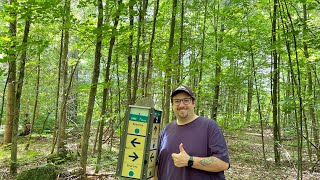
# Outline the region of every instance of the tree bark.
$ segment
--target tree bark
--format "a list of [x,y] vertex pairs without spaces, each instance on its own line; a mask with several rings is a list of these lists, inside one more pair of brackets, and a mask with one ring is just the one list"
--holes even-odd
[[[273,126],[274,146],[275,165],[280,165],[280,155],[279,148],[280,138],[279,134],[278,115],[278,81],[279,77],[278,72],[278,59],[277,50],[275,47],[272,53],[272,68],[273,66],[272,77],[272,102]],[[274,0],[273,3],[273,9],[272,26],[272,30],[271,45],[276,47],[276,34],[277,36],[276,30],[277,16],[277,12],[278,0]]]
[[201,107],[202,99],[202,85],[201,85],[203,70],[204,53],[206,33],[206,24],[208,4],[208,0],[205,0],[205,8],[203,20],[202,38],[201,42],[200,63],[199,76],[198,87],[197,99],[198,105],[196,107],[196,113],[199,114],[199,108]]
[[102,28],[101,30],[103,23],[103,5],[102,0],[98,0],[98,19],[97,26],[98,32],[96,38],[96,43],[95,58],[93,72],[91,86],[90,90],[88,103],[86,113],[84,128],[81,143],[81,155],[80,164],[84,173],[86,172],[87,158],[88,149],[90,134],[91,123],[93,112],[95,97],[96,95],[99,76],[100,70],[101,48],[102,48]]
[[0,119],[0,128],[2,124],[3,111],[4,113],[3,108],[4,110],[5,96],[8,83],[9,75],[9,73],[7,76],[3,90],[2,103],[1,104]]
[[31,23],[30,17],[27,17],[25,24],[24,35],[22,45],[21,63],[20,65],[19,76],[17,86],[16,98],[15,103],[15,114],[13,126],[12,138],[11,157],[11,166],[10,171],[12,175],[16,175],[17,171],[17,143],[18,129],[20,110],[20,104],[24,79],[25,69],[26,58],[27,52],[27,45],[30,27],[30,23]]
[[[11,42],[10,48],[8,50],[8,58],[9,56],[8,62],[9,66],[8,75],[7,94],[6,113],[6,123],[4,133],[4,140],[3,144],[6,145],[12,142],[12,135],[13,125],[15,113],[15,95],[16,91],[15,87],[16,83],[16,38],[17,20],[17,15],[15,11],[16,7],[10,12],[10,16],[14,19],[9,24],[9,34],[12,41]],[[10,2],[9,0],[9,5],[15,6],[17,1],[15,0],[11,0]]]
[[146,97],[150,96],[150,90],[149,79],[151,79],[152,75],[153,59],[152,61],[153,55],[153,44],[155,36],[155,32],[157,19],[159,7],[159,0],[156,0],[155,4],[154,5],[153,21],[151,37],[150,42],[148,55],[147,70],[146,75],[144,88],[145,96]]
[[[57,141],[58,131],[58,126],[60,121],[58,116],[59,110],[59,102],[60,92],[61,78],[61,74],[62,58],[63,46],[64,32],[63,30],[61,31],[60,46],[59,63],[58,68],[57,85],[56,95],[55,104],[55,117],[53,133],[52,143],[51,154],[55,153],[54,152],[55,146]],[[65,18],[63,18],[63,28],[65,24]]]
[[173,0],[172,11],[171,24],[170,29],[169,48],[168,46],[167,59],[166,66],[167,66],[165,74],[165,80],[166,78],[165,87],[165,96],[164,113],[164,118],[163,125],[165,125],[169,123],[170,121],[170,108],[171,102],[170,104],[171,97],[170,99],[171,91],[172,73],[172,69],[173,55],[174,35],[175,31],[176,15],[177,4],[177,0]]
[[[211,111],[211,119],[216,120],[217,120],[219,104],[220,85],[221,81],[221,57],[220,55],[216,55],[215,71],[215,75],[214,88],[213,105]],[[215,32],[215,48],[216,52],[220,52],[218,48],[223,41],[222,37],[219,37],[218,34],[218,20],[220,17],[215,13],[214,21],[215,27],[214,26]],[[221,27],[220,32],[224,32],[224,28],[225,29],[223,24],[221,24]],[[218,9],[216,10],[215,7],[217,6],[214,6],[214,11],[219,11],[219,0],[218,3]]]
[[62,76],[62,91],[61,98],[62,100],[60,108],[60,119],[58,129],[57,149],[57,153],[59,154],[64,152],[65,150],[65,145],[66,135],[65,131],[67,123],[67,116],[66,109],[67,111],[66,105],[68,97],[67,98],[68,76],[68,59],[69,43],[69,39],[70,19],[70,10],[71,0],[66,0],[65,3],[65,16],[64,14],[65,22],[64,37],[63,41],[62,58],[61,70]]
[[[36,90],[35,101],[33,109],[32,119],[30,133],[28,139],[28,141],[25,147],[25,150],[29,150],[28,149],[30,145],[32,133],[34,129],[35,121],[37,115],[37,111],[39,98],[38,99],[39,95],[40,81],[41,68],[40,67],[40,53],[42,52],[38,52],[38,56],[37,73]],[[39,48],[40,50],[40,47]]]
[[[309,109],[308,107],[309,116],[311,120],[312,124],[312,133],[315,145],[320,148],[319,143],[319,125],[317,119],[316,121],[315,104],[315,98],[311,98],[314,97],[315,97],[313,85],[312,68],[312,63],[308,61],[307,66],[307,77],[308,81],[307,86],[307,96],[309,97],[308,104]],[[303,8],[303,37],[304,39],[303,44],[304,54],[305,58],[309,59],[308,44],[306,43],[307,29],[307,9],[306,4],[304,1]],[[320,151],[318,150],[316,150],[317,159],[320,160]]]
[[[117,11],[116,15],[114,19],[114,25],[112,29],[112,35],[109,42],[109,47],[108,54],[107,65],[105,71],[105,80],[104,84],[105,84],[103,91],[103,95],[101,113],[101,119],[100,121],[98,130],[99,130],[98,148],[98,152],[97,163],[99,165],[101,161],[102,146],[102,142],[105,122],[106,120],[107,104],[108,96],[108,92],[110,89],[109,85],[110,77],[110,69],[112,57],[113,49],[115,43],[116,37],[115,35],[116,33],[119,20],[120,10],[120,6],[122,2],[122,0],[118,0],[118,4]],[[97,167],[96,169],[96,173],[97,173],[99,169]]]
[[303,102],[302,97],[301,80],[300,63],[299,65],[298,51],[296,38],[294,25],[290,14],[287,5],[286,0],[284,0],[285,5],[287,14],[288,16],[291,27],[292,35],[294,43],[295,54],[295,58],[297,74],[297,85],[296,83],[297,88],[297,92],[299,103],[297,123],[299,125],[297,128],[298,134],[298,163],[297,161],[298,169],[298,173],[297,178],[303,179],[303,175],[302,171],[303,171],[302,163],[303,137]]
[[133,0],[129,0],[129,23],[130,33],[129,37],[128,52],[128,56],[127,61],[128,59],[128,64],[127,85],[127,105],[133,104],[132,99],[132,90],[131,92],[132,86],[132,60],[133,42],[133,33],[134,19],[134,15],[133,17],[134,12],[133,8],[134,2]]

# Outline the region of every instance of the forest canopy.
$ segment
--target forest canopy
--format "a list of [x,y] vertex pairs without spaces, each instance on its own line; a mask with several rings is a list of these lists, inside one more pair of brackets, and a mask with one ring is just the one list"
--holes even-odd
[[[283,139],[293,136],[292,140],[296,145],[294,150],[297,169],[297,179],[302,177],[302,169],[307,160],[310,168],[320,165],[319,119],[320,115],[320,81],[318,75],[320,71],[320,2],[316,0],[231,1],[225,0],[204,0],[196,1],[174,0],[170,1],[150,0],[64,0],[0,0],[0,95],[1,99],[0,122],[3,145],[11,144],[11,152],[10,173],[17,174],[17,159],[18,135],[24,132],[28,134],[45,133],[50,135],[51,152],[60,154],[66,150],[68,137],[78,134],[81,147],[81,167],[86,169],[87,159],[93,153],[87,149],[93,145],[91,139],[95,139],[94,147],[98,149],[97,165],[101,160],[101,151],[106,132],[110,136],[120,136],[123,123],[128,106],[136,103],[139,99],[148,98],[154,101],[155,108],[163,110],[162,123],[161,128],[174,119],[171,110],[170,93],[173,88],[181,84],[192,87],[196,95],[196,113],[210,118],[218,122],[223,129],[236,129],[245,126],[255,126],[263,136],[265,128],[271,128],[273,140],[273,160],[276,165],[281,164],[281,150]],[[262,159],[266,160],[264,149]]]

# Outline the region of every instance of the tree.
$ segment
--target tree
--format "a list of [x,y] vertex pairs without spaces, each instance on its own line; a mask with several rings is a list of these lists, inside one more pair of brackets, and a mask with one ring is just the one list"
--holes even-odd
[[279,74],[278,63],[278,56],[276,46],[276,39],[277,33],[276,35],[277,23],[277,10],[278,2],[279,1],[275,0],[273,2],[272,23],[272,31],[271,44],[272,44],[274,48],[272,51],[272,61],[271,63],[273,68],[272,75],[272,104],[273,126],[274,146],[274,153],[276,166],[280,164],[280,154],[279,150],[280,140],[280,132],[278,122],[278,81],[279,77],[278,72]]
[[6,111],[6,123],[4,137],[4,142],[2,142],[6,145],[12,142],[12,136],[13,126],[15,114],[15,107],[16,85],[16,42],[17,20],[17,16],[16,12],[17,8],[17,1],[15,0],[10,0],[8,4],[11,6],[11,11],[10,9],[9,15],[11,16],[11,20],[9,24],[9,32],[10,42],[8,50],[7,48],[8,58],[9,69],[8,72],[7,98]]
[[103,7],[102,0],[98,0],[97,4],[98,12],[98,16],[97,29],[98,31],[96,35],[96,43],[95,58],[93,71],[92,76],[91,85],[86,113],[84,128],[81,143],[81,157],[80,164],[84,173],[86,172],[87,159],[88,153],[88,144],[90,135],[91,123],[95,98],[97,90],[99,76],[100,70],[101,48],[102,48],[102,28],[101,30],[103,23]]
[[[118,23],[119,23],[120,7],[122,3],[122,0],[118,0],[117,9],[116,15],[114,19],[114,24],[112,28],[112,32],[109,43],[108,55],[107,60],[107,64],[105,70],[105,79],[104,83],[102,104],[101,112],[101,116],[98,128],[99,133],[98,150],[97,164],[99,165],[101,161],[102,145],[103,131],[106,119],[107,113],[107,107],[108,93],[110,89],[109,82],[110,84],[110,68],[112,61],[112,55],[113,49],[116,39],[116,34]],[[97,167],[96,172],[98,172],[98,168]]]
[[164,113],[164,119],[163,124],[165,125],[169,123],[170,121],[170,95],[171,91],[172,73],[173,73],[172,68],[172,64],[176,64],[173,60],[173,56],[174,50],[173,52],[174,41],[174,37],[176,18],[177,0],[173,0],[172,6],[171,19],[170,31],[169,46],[167,52],[166,68],[165,75],[165,96]]
[[15,114],[13,126],[12,137],[11,158],[11,164],[10,171],[12,175],[16,175],[17,171],[17,143],[18,129],[20,109],[22,91],[24,79],[25,71],[25,67],[27,52],[27,46],[30,28],[31,20],[31,18],[28,14],[25,21],[24,35],[22,45],[21,61],[20,65],[19,76],[17,85],[16,100],[15,105],[16,103],[15,110]]
[[67,107],[66,109],[67,104],[68,96],[67,98],[68,90],[68,60],[69,43],[69,39],[70,19],[70,8],[71,0],[66,0],[65,3],[64,24],[64,32],[62,54],[61,64],[62,86],[62,91],[61,98],[62,100],[60,108],[60,119],[58,129],[57,148],[57,152],[58,154],[66,152],[65,151],[65,147],[66,133],[65,131],[67,123]]

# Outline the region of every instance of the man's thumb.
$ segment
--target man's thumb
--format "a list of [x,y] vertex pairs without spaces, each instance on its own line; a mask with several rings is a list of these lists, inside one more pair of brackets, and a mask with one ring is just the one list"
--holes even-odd
[[179,146],[180,152],[184,152],[185,151],[183,147],[183,146],[182,142]]

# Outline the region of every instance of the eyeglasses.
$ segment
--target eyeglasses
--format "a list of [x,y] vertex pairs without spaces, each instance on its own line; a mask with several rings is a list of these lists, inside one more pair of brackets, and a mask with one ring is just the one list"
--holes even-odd
[[183,99],[173,99],[173,104],[178,106],[178,104],[179,106],[182,101],[184,105],[187,105],[191,103],[192,102],[192,98],[185,98]]

